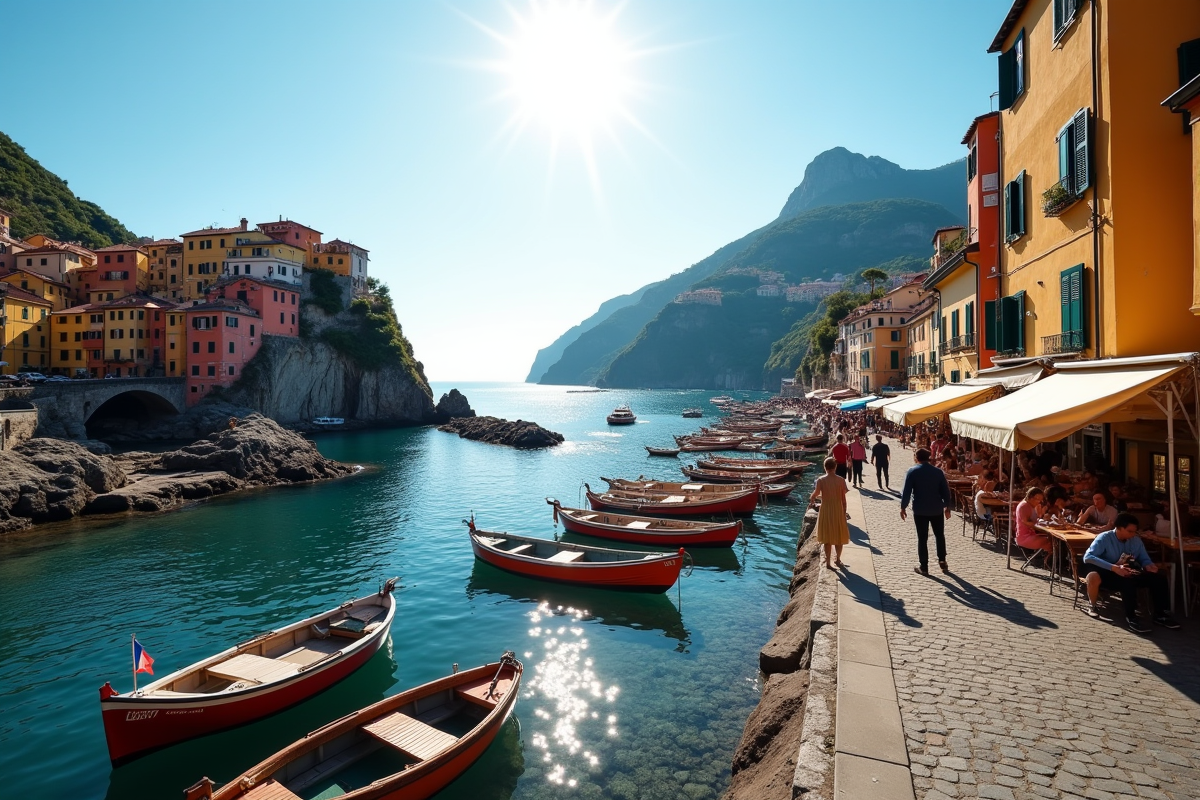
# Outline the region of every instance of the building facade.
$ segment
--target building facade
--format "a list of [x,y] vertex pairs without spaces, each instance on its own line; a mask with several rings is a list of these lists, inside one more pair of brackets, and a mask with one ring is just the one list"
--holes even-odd
[[190,407],[212,392],[215,387],[229,387],[240,377],[242,370],[261,345],[261,320],[258,314],[246,304],[226,298],[190,306],[185,309],[187,335],[187,361],[186,402]]
[[907,365],[908,345],[906,338],[909,317],[924,294],[919,280],[897,288],[882,297],[853,310],[838,324],[845,342],[845,386],[869,395],[886,387],[908,387]]
[[183,251],[184,247],[183,243],[175,239],[163,239],[152,241],[142,246],[148,252],[148,265],[149,277],[147,291],[152,294],[176,301],[183,299],[184,283]]
[[923,297],[912,310],[906,327],[906,337],[908,348],[907,362],[908,388],[915,392],[928,391],[941,386],[941,374],[938,356],[938,297],[933,292]]
[[23,371],[47,372],[51,365],[49,353],[50,315],[52,308],[51,302],[5,282],[0,282],[0,363],[0,373],[13,374]]

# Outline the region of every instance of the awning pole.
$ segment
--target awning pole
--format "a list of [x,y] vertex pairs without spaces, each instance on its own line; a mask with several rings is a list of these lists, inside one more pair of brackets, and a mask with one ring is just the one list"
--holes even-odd
[[[1166,396],[1168,464],[1168,505],[1171,513],[1170,524],[1172,535],[1176,542],[1179,554],[1180,570],[1180,577],[1183,584],[1184,607],[1186,615],[1188,610],[1187,605],[1186,564],[1184,554],[1178,508],[1178,499],[1176,493],[1176,467],[1174,433],[1174,393],[1167,391]],[[1159,613],[1165,613],[1166,609],[1162,609]]]
[[1015,448],[1012,452],[1010,466],[1010,472],[1009,476],[1010,480],[1008,524],[1008,538],[1006,551],[1007,561],[1006,568],[1011,569],[1011,551],[1013,535],[1014,513],[1012,503],[1014,499],[1015,467],[1016,451]]

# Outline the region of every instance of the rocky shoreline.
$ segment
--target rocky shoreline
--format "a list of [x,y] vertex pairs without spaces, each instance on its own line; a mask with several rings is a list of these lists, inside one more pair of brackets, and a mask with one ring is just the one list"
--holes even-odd
[[115,455],[93,452],[76,442],[51,438],[34,438],[10,450],[0,451],[0,533],[22,530],[37,524],[67,520],[79,516],[133,512],[158,512],[195,500],[247,488],[309,482],[347,476],[357,469],[321,456],[312,442],[255,412],[244,417],[227,419],[225,429],[176,450],[160,453],[134,452]]
[[438,430],[457,434],[463,438],[494,444],[509,446],[520,449],[536,449],[556,446],[564,441],[564,437],[558,433],[545,429],[533,422],[521,420],[512,421],[490,416],[472,416],[470,417],[457,417],[440,426]]
[[813,612],[820,577],[822,556],[821,545],[810,535],[816,524],[816,512],[808,511],[798,540],[797,555],[789,588],[790,599],[780,613],[773,636],[760,651],[759,664],[764,680],[760,702],[749,717],[732,762],[732,780],[723,800],[760,800],[792,797],[799,751],[804,733],[806,702],[810,686],[810,665],[813,653],[813,636],[817,627]]

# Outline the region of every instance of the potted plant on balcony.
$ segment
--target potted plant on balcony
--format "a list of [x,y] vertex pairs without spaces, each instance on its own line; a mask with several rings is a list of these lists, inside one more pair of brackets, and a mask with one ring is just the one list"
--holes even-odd
[[1060,180],[1047,189],[1042,195],[1042,209],[1045,216],[1051,217],[1059,214],[1076,199],[1073,193],[1068,190]]

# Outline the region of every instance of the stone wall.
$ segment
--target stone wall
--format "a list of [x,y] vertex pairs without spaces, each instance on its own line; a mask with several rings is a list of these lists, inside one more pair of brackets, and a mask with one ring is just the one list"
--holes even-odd
[[10,449],[17,446],[33,437],[38,425],[38,412],[36,408],[0,408],[0,450]]

